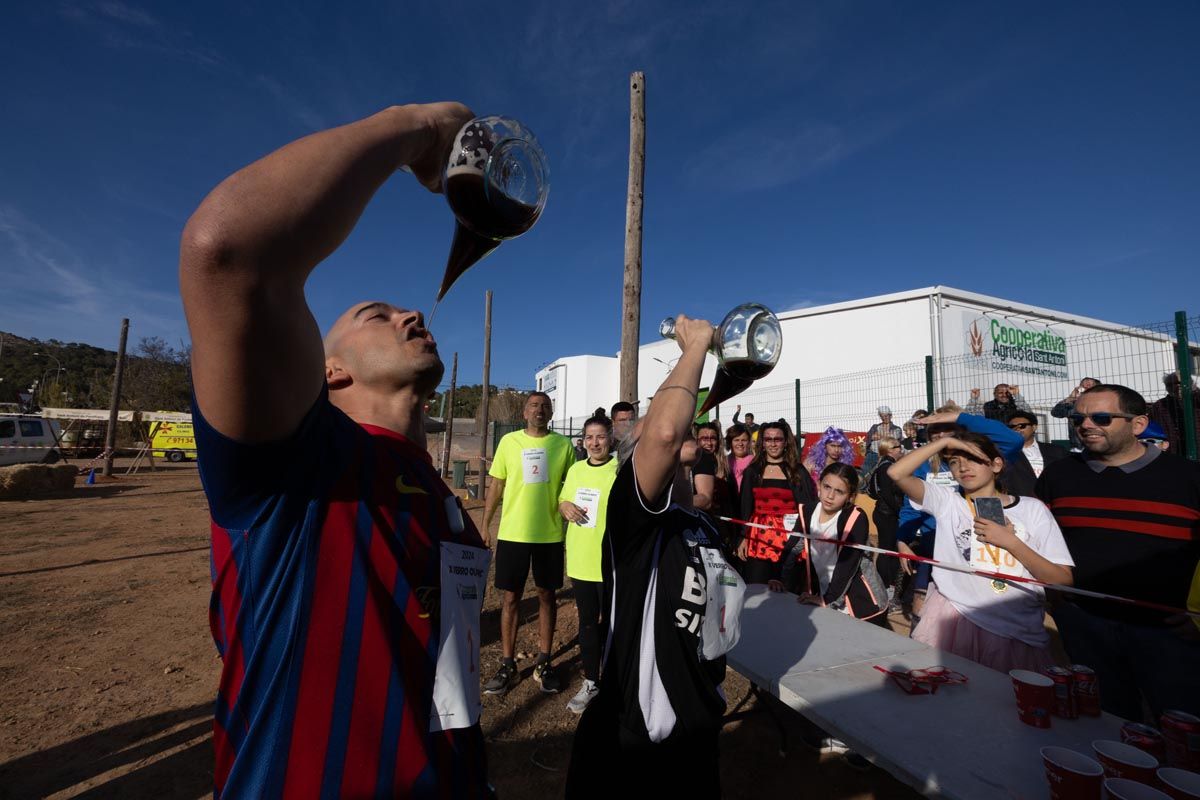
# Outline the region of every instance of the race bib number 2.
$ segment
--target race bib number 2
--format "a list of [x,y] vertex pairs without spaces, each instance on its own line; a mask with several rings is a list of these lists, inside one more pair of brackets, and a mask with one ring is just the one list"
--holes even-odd
[[523,483],[528,484],[548,483],[549,479],[547,451],[543,448],[529,448],[522,451]]

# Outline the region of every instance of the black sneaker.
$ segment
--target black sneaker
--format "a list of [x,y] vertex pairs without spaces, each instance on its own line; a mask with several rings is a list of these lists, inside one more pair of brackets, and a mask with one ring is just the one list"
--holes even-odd
[[484,694],[505,694],[513,684],[517,676],[517,671],[515,665],[504,662],[497,671],[492,679],[485,683],[483,687]]
[[537,665],[534,670],[533,677],[541,687],[541,691],[545,693],[558,693],[562,687],[560,679],[554,670],[552,663],[547,660]]

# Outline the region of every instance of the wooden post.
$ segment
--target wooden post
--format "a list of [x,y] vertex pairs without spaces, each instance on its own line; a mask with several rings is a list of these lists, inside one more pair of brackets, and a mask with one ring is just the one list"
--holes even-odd
[[106,438],[104,464],[102,474],[107,477],[112,476],[118,417],[126,349],[129,321],[126,317],[122,322],[119,345],[110,405],[109,423]]
[[490,359],[492,324],[492,291],[487,289],[485,297],[485,319],[483,369],[481,394],[482,412],[481,422],[480,469],[478,483],[478,499],[483,500],[486,496],[486,485],[488,442],[489,405],[490,399]]
[[458,353],[454,353],[448,400],[449,413],[443,407],[443,419],[445,426],[441,464],[441,470],[443,478],[449,477],[450,451],[452,441],[453,427],[454,401],[456,385]]
[[630,140],[625,239],[620,372],[620,400],[634,404],[638,402],[638,381],[640,321],[641,273],[645,142],[645,74],[639,71],[630,75]]

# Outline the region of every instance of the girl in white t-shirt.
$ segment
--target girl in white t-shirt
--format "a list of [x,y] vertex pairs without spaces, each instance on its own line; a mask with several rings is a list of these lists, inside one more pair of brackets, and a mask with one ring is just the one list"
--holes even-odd
[[[997,477],[1006,465],[995,445],[986,435],[962,433],[936,441],[902,457],[887,471],[915,508],[934,515],[939,534],[935,541],[934,558],[939,562],[1059,584],[1072,585],[1074,565],[1058,525],[1046,506],[1035,498],[1004,495]],[[921,619],[912,638],[1004,672],[1016,668],[1039,670],[1054,663],[1048,649],[1049,639],[1044,626],[1043,590],[1039,586],[1007,582],[935,567]],[[943,452],[958,487],[939,486],[913,477],[913,472],[927,459]],[[1000,497],[1004,508],[1005,526],[976,515],[975,499],[982,497]]]

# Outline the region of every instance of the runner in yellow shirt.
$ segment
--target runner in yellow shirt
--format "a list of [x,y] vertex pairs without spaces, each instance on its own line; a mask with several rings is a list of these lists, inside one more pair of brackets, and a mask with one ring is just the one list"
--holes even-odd
[[580,715],[598,692],[601,646],[607,621],[603,609],[602,541],[604,536],[608,498],[617,474],[618,461],[610,452],[612,424],[605,416],[595,416],[584,424],[584,446],[589,457],[575,463],[568,472],[559,499],[559,510],[568,523],[566,534],[566,571],[572,582],[579,619],[579,642],[585,679],[581,688],[568,704],[568,710]]
[[544,392],[532,392],[524,407],[525,430],[508,433],[500,441],[495,452],[485,506],[483,536],[491,544],[491,523],[498,507],[503,503],[499,530],[496,536],[495,587],[503,592],[501,612],[501,640],[504,661],[494,677],[482,687],[489,694],[504,694],[517,678],[515,652],[518,621],[518,607],[531,566],[539,601],[539,653],[533,675],[544,693],[558,692],[562,685],[550,662],[556,618],[555,593],[563,584],[563,521],[558,509],[558,498],[568,468],[575,462],[573,446],[568,438],[548,430],[553,404]]

